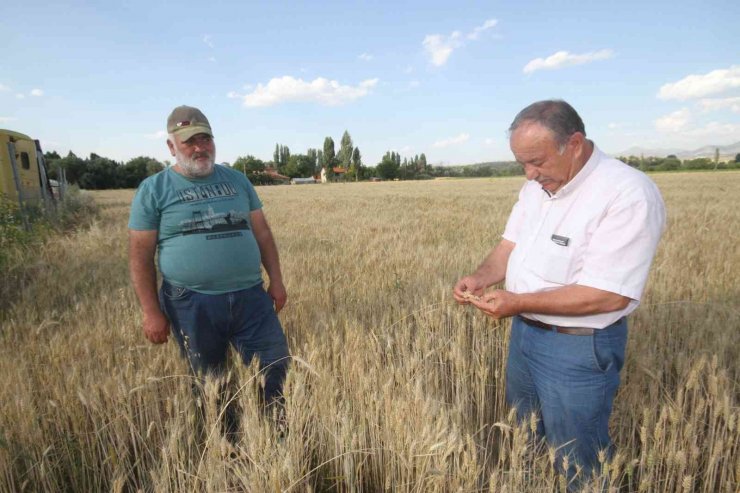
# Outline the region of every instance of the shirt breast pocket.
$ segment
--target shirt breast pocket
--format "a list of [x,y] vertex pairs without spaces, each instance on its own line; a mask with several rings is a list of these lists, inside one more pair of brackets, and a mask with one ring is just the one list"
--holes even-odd
[[574,249],[554,245],[557,249],[551,248],[546,251],[537,253],[533,255],[534,258],[530,259],[530,264],[535,274],[543,280],[549,283],[561,285],[567,285],[576,282],[575,275],[577,267],[576,262],[576,257]]

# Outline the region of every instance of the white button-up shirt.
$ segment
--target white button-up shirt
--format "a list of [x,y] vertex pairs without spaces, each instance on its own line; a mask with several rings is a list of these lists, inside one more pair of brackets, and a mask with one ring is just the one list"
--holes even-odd
[[663,200],[657,187],[645,174],[613,158],[606,156],[595,145],[591,157],[575,177],[554,194],[550,195],[535,181],[529,181],[523,186],[507,223],[503,237],[516,244],[507,263],[506,290],[516,293],[541,292],[573,284],[587,286],[615,293],[630,298],[628,306],[623,310],[584,316],[565,316],[525,313],[521,315],[549,324],[561,326],[603,328],[634,311],[638,305],[658,243],[665,226],[665,212]]

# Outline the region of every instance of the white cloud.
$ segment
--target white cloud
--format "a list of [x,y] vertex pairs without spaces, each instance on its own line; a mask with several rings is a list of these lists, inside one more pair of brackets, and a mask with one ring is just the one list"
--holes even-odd
[[737,141],[737,137],[740,133],[740,124],[712,121],[700,126],[694,124],[692,115],[688,108],[683,108],[670,114],[655,120],[655,126],[664,136],[677,141],[671,146],[689,148],[693,146],[718,145]]
[[0,92],[9,91],[12,89],[10,87],[5,85],[1,83],[0,84]]
[[441,66],[445,64],[454,50],[462,46],[461,35],[459,31],[454,31],[450,36],[446,36],[435,34],[426,36],[423,41],[423,46],[430,58],[431,63],[436,66]]
[[467,38],[471,40],[477,40],[481,33],[497,25],[498,20],[494,19],[487,20],[480,26],[475,27],[472,32],[467,35]]
[[21,93],[18,93],[14,96],[18,99],[24,99],[25,97],[25,95]]
[[0,123],[5,123],[12,122],[17,120],[17,118],[13,117],[0,117]]
[[695,138],[703,142],[711,142],[717,144],[729,138],[734,142],[740,134],[740,124],[731,123],[709,122],[705,126],[692,128],[681,133],[686,136],[691,138]]
[[613,54],[612,50],[606,49],[597,51],[580,54],[573,54],[566,51],[559,51],[546,58],[537,58],[532,60],[525,65],[523,72],[528,74],[538,70],[552,70],[612,58]]
[[420,81],[416,80],[411,80],[413,81],[409,81],[408,86],[409,89],[412,89],[420,87],[421,84]]
[[152,140],[157,140],[166,138],[168,134],[165,130],[161,130],[150,134],[145,134],[145,138]]
[[698,102],[704,112],[707,112],[725,109],[729,109],[733,112],[740,113],[740,97],[730,97],[726,98],[715,98],[703,99]]
[[[455,30],[448,36],[437,34],[432,34],[425,36],[422,44],[433,65],[438,66],[443,66],[448,60],[454,50],[464,46],[463,36],[460,31]],[[496,19],[488,19],[481,25],[476,27],[464,37],[470,40],[477,40],[481,33],[496,26],[498,22]]]
[[279,78],[273,78],[266,84],[257,84],[256,88],[250,93],[242,96],[244,106],[251,107],[264,107],[289,102],[316,102],[323,105],[334,106],[344,104],[368,95],[378,82],[377,78],[365,80],[356,86],[342,85],[338,82],[321,77],[308,81],[290,76],[284,76]]
[[374,57],[373,55],[366,53],[362,53],[362,54],[358,56],[358,58],[364,61],[371,61]]
[[203,35],[202,40],[208,47],[213,48],[214,48],[214,44],[210,35]]
[[655,120],[655,126],[658,131],[667,133],[683,131],[687,128],[691,118],[690,112],[687,108],[683,108],[668,115],[659,118]]
[[214,63],[217,61],[215,57],[212,56],[208,58],[208,61]]
[[614,130],[620,128],[622,125],[623,124],[612,122],[607,125],[607,126],[609,129]]
[[30,95],[36,97],[40,97],[44,95],[44,94],[43,90],[36,88],[35,88],[31,90]]
[[464,143],[468,141],[470,137],[468,133],[462,133],[457,136],[435,142],[432,147],[439,148],[443,148]]
[[496,141],[492,138],[487,138],[485,139],[484,140],[484,144],[488,146],[494,145]]
[[407,74],[411,74],[414,70],[413,66],[409,65],[404,69],[404,73]]
[[683,100],[700,98],[720,93],[731,89],[740,88],[740,65],[732,66],[728,69],[718,69],[702,75],[690,75],[676,82],[663,85],[658,92],[658,98],[666,100],[670,99]]
[[227,94],[227,98],[232,99],[237,99],[245,97],[235,91],[229,91]]

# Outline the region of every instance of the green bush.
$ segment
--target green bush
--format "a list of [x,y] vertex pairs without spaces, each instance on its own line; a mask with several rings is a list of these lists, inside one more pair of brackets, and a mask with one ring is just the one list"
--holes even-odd
[[28,230],[24,225],[23,216],[17,203],[11,200],[4,194],[0,194],[0,270],[4,267],[11,255],[20,247],[26,247],[39,237],[38,229],[29,214],[27,214],[27,220],[30,227]]
[[79,187],[73,186],[67,189],[63,200],[58,201],[51,207],[47,209],[40,206],[29,206],[22,212],[17,202],[10,200],[5,194],[0,194],[0,271],[5,272],[11,262],[11,258],[22,256],[22,253],[35,246],[40,246],[49,235],[87,226],[98,214],[98,208],[91,197],[80,192]]

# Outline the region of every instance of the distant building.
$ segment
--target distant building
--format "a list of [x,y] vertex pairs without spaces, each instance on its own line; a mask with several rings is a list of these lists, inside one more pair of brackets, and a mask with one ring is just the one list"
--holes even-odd
[[[343,167],[333,167],[334,181],[343,181],[346,174],[348,170]],[[320,177],[321,183],[327,183],[326,170],[325,168],[322,168]]]
[[265,167],[264,173],[272,179],[279,182],[288,183],[291,181],[290,177],[283,175],[279,174],[275,168],[269,167]]

